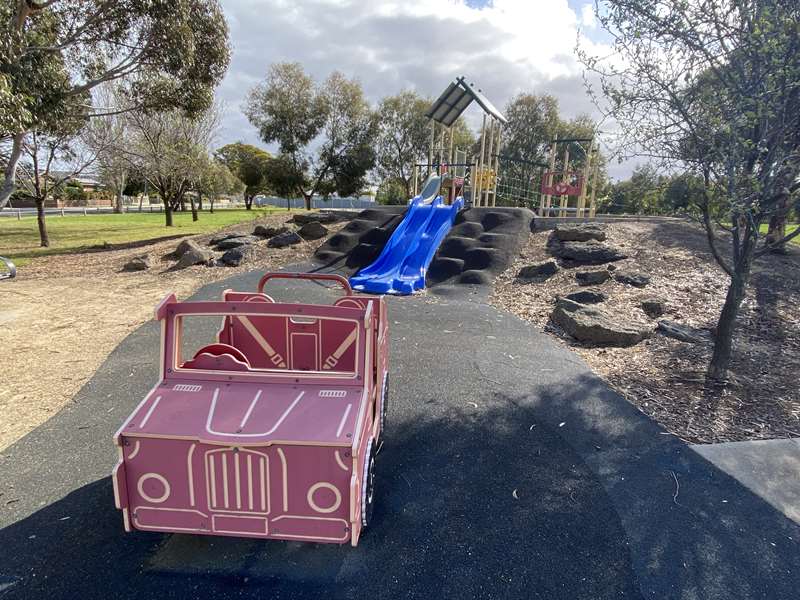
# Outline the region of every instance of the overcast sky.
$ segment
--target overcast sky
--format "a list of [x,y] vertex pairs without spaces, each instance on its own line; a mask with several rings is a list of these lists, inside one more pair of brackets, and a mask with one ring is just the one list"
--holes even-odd
[[[298,61],[316,80],[323,80],[333,69],[360,80],[370,101],[376,103],[383,97],[409,88],[425,96],[437,97],[456,76],[464,75],[478,86],[501,111],[510,98],[521,91],[552,94],[559,99],[562,115],[570,118],[582,113],[597,114],[583,88],[582,71],[573,51],[580,35],[582,45],[602,51],[603,37],[595,21],[590,1],[584,0],[221,0],[229,22],[233,55],[229,71],[217,94],[227,107],[220,141],[226,143],[239,140],[263,146],[254,130],[240,110],[249,89],[263,79],[271,62]],[[627,176],[633,165],[609,165],[613,177]],[[474,104],[466,115],[473,124],[480,118],[480,109]]]

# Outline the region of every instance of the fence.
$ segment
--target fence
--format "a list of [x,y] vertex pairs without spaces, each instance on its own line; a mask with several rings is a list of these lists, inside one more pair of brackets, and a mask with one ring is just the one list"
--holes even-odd
[[[311,204],[312,208],[317,209],[323,209],[327,208],[336,209],[363,209],[375,207],[377,203],[371,198],[344,198],[332,197],[327,199],[318,197],[313,197]],[[305,207],[304,199],[300,198],[289,199],[274,197],[257,197],[254,203],[255,206],[273,206],[283,208],[287,208],[287,202],[289,207],[297,209]]]

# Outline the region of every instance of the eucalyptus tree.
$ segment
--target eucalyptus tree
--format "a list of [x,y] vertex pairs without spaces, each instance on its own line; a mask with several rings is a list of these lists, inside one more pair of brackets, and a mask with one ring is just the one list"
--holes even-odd
[[800,230],[763,242],[759,227],[788,206],[797,206],[800,190],[800,5],[786,0],[680,0],[615,0],[596,2],[597,15],[616,52],[608,60],[582,53],[584,64],[598,76],[603,98],[597,97],[598,103],[620,124],[622,147],[697,175],[703,182],[698,204],[712,254],[730,282],[717,326],[714,349],[708,372],[711,379],[724,382],[731,365],[736,320],[749,282],[753,260],[800,234]]
[[319,86],[298,63],[276,63],[271,66],[264,81],[251,89],[244,111],[251,123],[257,128],[264,143],[277,143],[283,160],[292,170],[291,176],[283,179],[297,183],[296,192],[304,198],[306,208],[311,208],[311,200],[316,193],[325,195],[336,192],[344,196],[357,192],[363,187],[367,174],[375,164],[375,140],[377,133],[377,118],[365,98],[360,83],[335,71]]
[[14,190],[17,169],[28,134],[59,135],[64,121],[117,111],[115,106],[107,111],[93,111],[90,92],[105,81],[124,81],[129,101],[124,110],[177,108],[190,113],[205,110],[212,102],[214,89],[223,76],[229,61],[228,28],[218,0],[10,0],[0,5],[0,106],[0,141],[4,149],[4,179],[0,194],[0,208],[5,206]]

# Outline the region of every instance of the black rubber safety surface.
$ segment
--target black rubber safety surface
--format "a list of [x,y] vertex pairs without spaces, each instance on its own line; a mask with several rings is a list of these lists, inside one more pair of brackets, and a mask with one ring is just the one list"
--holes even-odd
[[[483,598],[602,599],[610,598],[795,599],[800,585],[799,527],[657,426],[596,378],[576,356],[514,317],[473,300],[420,296],[390,299],[392,391],[385,442],[377,458],[374,520],[357,547],[123,532],[108,475],[117,457],[110,436],[156,380],[158,332],[154,322],[141,327],[120,345],[66,409],[3,453],[0,469],[0,599],[111,598]],[[326,301],[329,292],[315,285],[286,282],[270,292],[285,300]],[[224,288],[254,289],[261,273],[250,273],[205,287],[195,298],[218,298]]]

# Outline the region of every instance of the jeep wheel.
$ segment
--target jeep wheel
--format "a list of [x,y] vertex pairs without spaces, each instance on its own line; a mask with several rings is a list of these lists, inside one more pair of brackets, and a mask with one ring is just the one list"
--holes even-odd
[[374,496],[374,479],[375,451],[374,440],[370,438],[365,455],[364,470],[361,499],[361,522],[363,528],[367,528],[371,520]]

